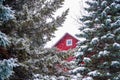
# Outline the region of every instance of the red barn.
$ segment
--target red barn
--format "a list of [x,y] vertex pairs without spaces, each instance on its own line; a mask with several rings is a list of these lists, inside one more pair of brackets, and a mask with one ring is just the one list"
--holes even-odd
[[[59,39],[53,47],[55,47],[59,50],[62,51],[66,51],[70,49],[74,49],[76,47],[77,43],[79,40],[75,37],[69,34],[70,33],[65,33],[62,38]],[[70,56],[64,60],[67,61],[69,62],[75,60],[75,57],[73,56]],[[67,69],[69,68],[63,67],[63,71],[66,72],[70,69]],[[61,65],[57,64],[60,65],[58,67],[62,68],[60,66],[63,66]]]
[[77,44],[76,44],[79,40],[73,36],[68,33],[66,33],[53,47],[55,47],[62,51],[71,49],[75,48]]

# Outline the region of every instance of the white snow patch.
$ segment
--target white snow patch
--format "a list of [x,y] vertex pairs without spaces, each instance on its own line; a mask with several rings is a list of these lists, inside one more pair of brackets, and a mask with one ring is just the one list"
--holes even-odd
[[85,67],[77,67],[79,68],[75,68],[73,71],[72,69],[73,73],[78,71],[82,71],[86,69]]
[[100,40],[96,37],[92,39],[90,43],[94,45],[98,43],[99,41]]
[[118,43],[114,43],[113,46],[115,49],[120,49],[120,44]]
[[92,71],[88,73],[89,76],[93,76],[94,77],[102,74],[96,70],[94,71]]
[[92,62],[91,61],[91,59],[87,57],[84,57],[83,61],[86,63]]
[[107,6],[107,1],[102,1],[101,6]]
[[111,65],[113,65],[120,64],[120,62],[116,61],[112,61]]
[[82,48],[80,49],[85,49],[89,46],[86,45],[84,45],[80,47]]
[[108,56],[110,52],[106,50],[102,51],[100,51],[98,55],[98,57]]
[[93,80],[93,78],[91,77],[87,77],[85,78],[81,79],[83,80]]
[[83,53],[84,52],[75,52],[75,56],[77,57],[81,55],[82,57]]

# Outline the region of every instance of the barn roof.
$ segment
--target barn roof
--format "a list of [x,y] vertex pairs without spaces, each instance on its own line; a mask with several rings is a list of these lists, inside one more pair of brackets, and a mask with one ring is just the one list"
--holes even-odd
[[69,35],[78,40],[76,37],[68,33],[65,33],[53,46],[53,47],[57,45],[59,42],[60,41],[67,35]]
[[61,35],[58,36],[52,39],[51,41],[47,42],[46,46],[44,47],[51,48],[49,47],[54,47],[60,40],[68,34],[75,38],[75,39],[80,40],[80,38],[76,37],[76,36],[71,34],[67,32],[63,34],[62,32]]

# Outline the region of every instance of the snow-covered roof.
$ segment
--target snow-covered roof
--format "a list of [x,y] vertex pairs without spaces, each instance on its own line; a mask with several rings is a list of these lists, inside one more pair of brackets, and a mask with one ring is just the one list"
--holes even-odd
[[75,38],[75,39],[79,40],[76,36],[72,35],[71,34],[67,32],[67,33],[64,34],[53,46],[53,47],[63,38],[64,38],[67,34]]
[[69,34],[78,40],[80,40],[80,38],[76,37],[75,34],[71,34],[67,32],[64,33],[64,32],[60,34],[55,37],[50,41],[47,42],[45,46],[45,48],[51,48],[52,47],[60,41],[58,40],[60,40],[67,34]]

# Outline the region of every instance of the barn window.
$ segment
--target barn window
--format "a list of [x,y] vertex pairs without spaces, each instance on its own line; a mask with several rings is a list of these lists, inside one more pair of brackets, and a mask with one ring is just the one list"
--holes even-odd
[[66,39],[66,46],[72,46],[72,39],[68,39],[67,41]]

